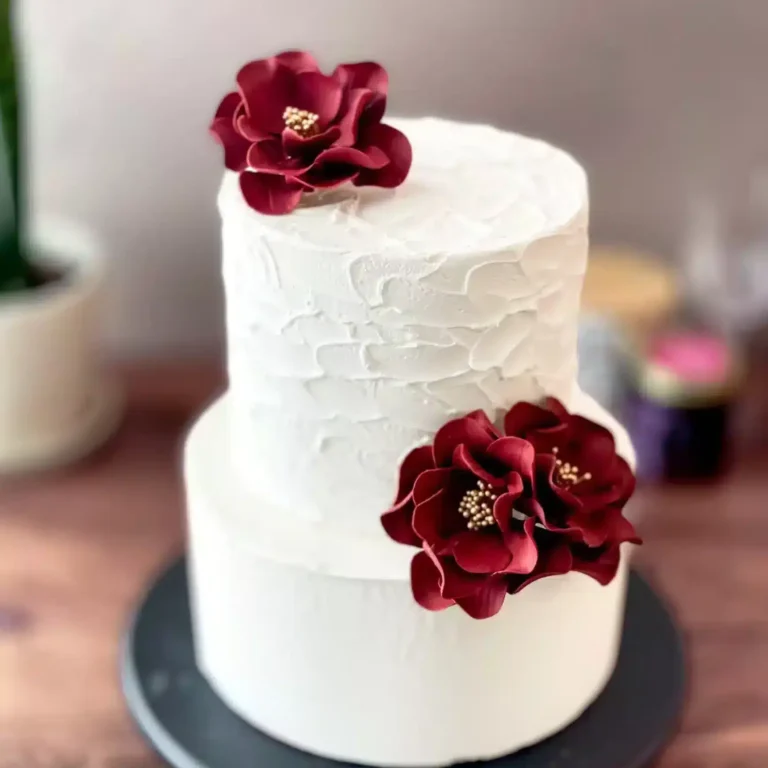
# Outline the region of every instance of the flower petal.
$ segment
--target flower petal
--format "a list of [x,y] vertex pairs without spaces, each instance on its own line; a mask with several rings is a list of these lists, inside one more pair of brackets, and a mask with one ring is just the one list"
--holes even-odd
[[387,188],[393,188],[399,186],[406,178],[410,170],[412,162],[412,147],[406,136],[400,131],[393,127],[378,122],[365,129],[365,136],[361,138],[360,145],[363,150],[367,152],[369,147],[376,147],[384,152],[389,159],[389,163],[381,169],[375,170],[363,170],[354,182],[356,186],[372,185]]
[[465,531],[456,535],[452,539],[452,551],[457,564],[466,572],[480,574],[488,574],[505,570],[510,564],[512,557],[510,553],[499,536],[499,532]]
[[624,517],[621,508],[615,507],[608,507],[594,511],[585,511],[575,514],[569,522],[570,527],[580,531],[583,543],[590,547],[599,547],[607,543],[617,544],[627,542],[641,544],[642,540],[636,532],[631,522]]
[[295,176],[303,172],[308,164],[302,163],[301,159],[285,156],[280,138],[270,138],[255,143],[250,146],[247,156],[248,167],[252,170],[275,174]]
[[457,532],[464,529],[466,522],[458,512],[458,503],[448,489],[443,488],[425,500],[416,503],[413,511],[412,526],[416,534],[427,544],[441,554],[449,545],[449,539]]
[[627,502],[634,493],[636,486],[636,476],[625,459],[617,454],[615,458],[615,470],[618,476],[615,482],[618,490],[619,502],[623,504]]
[[386,97],[388,89],[388,74],[382,66],[373,62],[358,62],[338,65],[331,76],[343,87],[349,89],[365,89]]
[[387,164],[387,159],[380,150],[374,147],[369,149],[367,153],[351,147],[333,147],[320,153],[312,166],[298,177],[303,183],[316,188],[328,188],[337,186],[346,181],[354,180],[363,169],[374,169]]
[[457,446],[463,444],[473,453],[477,451],[484,451],[499,435],[484,413],[478,410],[465,417],[449,421],[436,432],[434,443],[434,455],[437,466],[450,466]]
[[507,436],[516,436],[527,439],[530,432],[561,426],[561,420],[550,411],[535,404],[527,402],[519,402],[512,407],[506,415],[504,421],[504,431]]
[[414,557],[411,564],[411,584],[413,596],[417,603],[427,610],[436,611],[443,610],[455,604],[455,600],[444,598],[440,592],[440,586],[441,574],[435,564],[425,552],[419,552]]
[[593,468],[597,471],[602,467],[610,466],[616,454],[614,436],[609,430],[581,416],[572,416],[569,428],[569,441],[577,447],[579,461],[586,467]]
[[482,575],[471,574],[461,569],[450,555],[438,557],[430,548],[426,546],[425,551],[440,572],[440,592],[442,596],[451,599],[456,599],[470,596],[479,589],[488,578]]
[[396,502],[401,501],[413,491],[414,485],[419,475],[427,470],[436,468],[435,466],[432,454],[432,449],[430,445],[423,445],[412,450],[405,458],[400,465],[398,490],[396,497]]
[[522,497],[517,499],[514,503],[515,508],[525,515],[533,518],[543,526],[546,524],[546,519],[544,511],[540,503],[534,498],[526,497]]
[[500,436],[497,430],[483,409],[477,409],[469,413],[464,417],[467,419],[474,422],[488,432],[488,434],[496,437]]
[[[285,128],[282,133],[282,147],[287,156],[304,158],[313,162],[322,151],[332,146],[340,138],[341,132],[339,126],[331,126],[326,130],[313,136],[304,137],[289,128]],[[307,168],[312,163],[307,162]]]
[[596,580],[602,585],[606,585],[612,581],[617,572],[620,560],[620,550],[618,545],[591,549],[585,546],[576,545],[572,548],[573,560],[572,569],[585,574]]
[[387,157],[381,150],[376,147],[371,147],[364,151],[350,147],[342,147],[333,147],[321,153],[317,160],[318,164],[329,162],[334,163],[353,165],[360,168],[371,169],[378,169],[382,168],[389,162]]
[[413,505],[404,505],[402,508],[390,510],[381,516],[381,522],[384,529],[388,536],[395,541],[401,544],[420,547],[422,542],[413,530],[412,521]]
[[622,510],[615,508],[610,508],[604,511],[604,515],[605,519],[603,524],[607,534],[604,540],[616,544],[628,542],[636,545],[640,545],[644,542],[635,529],[632,523],[623,515]]
[[431,497],[438,491],[448,486],[454,470],[440,467],[433,469],[426,469],[419,473],[418,477],[415,479],[413,489],[414,498],[417,503],[425,500]]
[[276,57],[249,62],[239,72],[236,79],[249,117],[254,129],[278,135],[284,127],[283,114],[285,107],[290,105],[294,90],[294,83],[298,73],[283,63]]
[[513,436],[506,436],[494,441],[487,450],[487,455],[511,471],[519,473],[529,484],[533,477],[533,473],[535,453],[533,446],[527,441]]
[[325,128],[337,115],[342,99],[342,88],[336,80],[318,71],[309,71],[297,74],[293,86],[292,103],[284,106],[293,106],[317,114],[320,127]]
[[242,99],[239,93],[235,92],[230,92],[223,98],[218,107],[214,118],[224,118],[233,121],[235,116],[238,112],[242,104]]
[[425,500],[415,504],[412,521],[412,527],[418,537],[430,546],[441,549],[445,540],[441,533],[441,524],[445,509],[446,495],[444,490],[440,489]]
[[[462,471],[441,468],[423,472],[415,483],[413,496],[415,503],[413,518],[413,526],[416,533],[440,554],[449,549],[449,540],[456,534],[466,529],[466,520],[459,512],[460,503],[467,490],[473,486],[473,477]],[[434,490],[431,495],[425,496],[426,492]]]
[[512,556],[510,562],[504,572],[511,574],[529,574],[533,572],[538,562],[538,550],[534,538],[535,518],[529,518],[523,522],[522,528],[514,528],[503,533],[506,547]]
[[275,59],[282,64],[297,72],[312,71],[319,71],[319,67],[317,62],[313,56],[309,53],[304,51],[293,50],[283,52],[277,55]]
[[551,396],[546,398],[546,408],[556,416],[559,421],[567,423],[572,416],[559,399]]
[[237,130],[242,136],[252,142],[262,141],[273,137],[273,135],[259,127],[251,117],[242,110],[241,113],[237,114],[234,119]]
[[634,474],[625,460],[617,455],[613,455],[613,460],[606,465],[589,465],[593,471],[593,479],[579,486],[579,497],[584,507],[588,509],[598,509],[612,506],[623,507],[631,497],[635,489],[636,481]]
[[541,522],[549,531],[563,531],[568,529],[570,516],[581,509],[581,504],[578,498],[561,486],[555,480],[554,473],[556,465],[554,456],[550,454],[537,454],[535,461],[535,495],[537,506],[535,511]]
[[505,479],[505,485],[506,489],[505,496],[512,498],[517,499],[523,494],[526,487],[522,478],[518,472],[512,471],[514,472],[509,473]]
[[241,104],[241,96],[234,92],[227,95],[221,102],[210,127],[211,133],[223,147],[225,158],[225,166],[230,170],[240,172],[247,167],[247,153],[251,143],[236,130],[234,122],[234,117],[238,108]]
[[[345,97],[341,112],[345,116],[352,112],[356,115],[352,125],[356,137],[358,124],[373,125],[379,123],[383,117],[386,107],[388,84],[388,75],[384,68],[372,62],[362,62],[353,64],[345,64],[338,66],[332,75],[344,87]],[[360,106],[361,93],[366,94]]]
[[307,186],[316,189],[332,189],[338,187],[347,182],[354,181],[360,172],[359,168],[345,164],[326,163],[321,166],[315,164],[306,171],[301,174],[297,179]]
[[457,598],[456,602],[472,619],[485,619],[496,615],[501,609],[507,594],[507,585],[503,576],[495,576],[486,580],[480,589],[472,595],[464,598]]
[[568,544],[564,542],[559,542],[545,549],[543,558],[541,549],[539,553],[539,563],[533,575],[539,578],[543,576],[554,575],[563,575],[569,572],[573,567],[573,557]]
[[301,199],[303,188],[300,184],[287,180],[282,176],[273,174],[250,171],[246,171],[240,174],[240,185],[242,193],[248,205],[258,212],[269,215],[280,215],[288,213],[295,209]]
[[[537,550],[533,537],[536,523],[538,518],[530,512],[530,506],[538,503],[532,499],[520,498],[519,494],[513,492],[504,494],[498,498],[494,504],[493,511],[494,518],[501,533],[506,547],[516,560],[513,562],[514,570],[507,569],[507,572],[529,572],[535,564],[537,556]],[[518,512],[526,516],[521,525]],[[528,564],[533,558],[533,565],[528,569]]]
[[497,524],[502,533],[510,530],[512,523],[514,519],[513,514],[515,504],[517,500],[517,495],[505,493],[499,496],[494,503],[493,510],[493,514]]
[[342,105],[338,125],[341,131],[339,143],[344,146],[353,146],[357,141],[358,132],[362,113],[371,103],[374,98],[372,91],[365,89],[356,89],[346,94],[345,101]]
[[386,111],[387,102],[387,98],[378,94],[374,94],[373,98],[367,103],[360,116],[359,125],[360,130],[366,132],[372,127],[380,124]]
[[485,469],[471,454],[466,444],[462,444],[457,446],[454,452],[453,462],[454,466],[465,470],[472,473],[476,477],[484,482],[497,487],[501,485],[502,481],[497,477]]
[[538,580],[549,576],[566,574],[572,569],[573,557],[567,543],[563,542],[544,548],[539,547],[539,556],[537,565],[533,572],[527,575],[508,576],[508,590],[513,594],[518,592],[527,586]]

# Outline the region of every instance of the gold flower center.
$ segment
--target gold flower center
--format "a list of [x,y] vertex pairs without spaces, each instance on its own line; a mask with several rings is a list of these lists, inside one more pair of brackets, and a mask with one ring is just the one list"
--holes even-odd
[[310,137],[319,133],[319,124],[318,126],[319,115],[308,111],[289,106],[285,110],[283,114],[284,125],[303,137]]
[[[581,474],[578,466],[562,460],[556,457],[554,476],[555,482],[559,485],[567,489],[575,486],[581,483],[592,479],[592,475],[588,472]],[[557,457],[560,449],[557,446],[552,448],[552,453]]]
[[493,514],[493,504],[498,497],[492,490],[490,485],[478,480],[476,489],[471,489],[466,492],[460,501],[458,509],[463,518],[467,519],[467,529],[476,531],[496,523]]

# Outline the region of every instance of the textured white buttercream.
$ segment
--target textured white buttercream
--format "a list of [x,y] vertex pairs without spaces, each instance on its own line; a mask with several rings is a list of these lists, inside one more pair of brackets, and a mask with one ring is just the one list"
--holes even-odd
[[452,417],[480,407],[493,414],[519,400],[553,394],[567,400],[576,372],[576,320],[587,251],[587,187],[584,172],[572,158],[547,144],[484,126],[425,119],[397,121],[412,142],[415,160],[408,180],[396,190],[350,188],[320,205],[308,205],[287,216],[266,217],[246,207],[235,174],[226,174],[218,200],[223,223],[223,255],[227,308],[228,354],[236,461],[246,482],[288,514],[357,532],[379,533],[379,515],[391,501],[397,468],[408,450],[431,439],[439,426]]
[[[569,724],[599,695],[614,669],[623,615],[627,555],[617,578],[605,588],[580,573],[542,579],[507,600],[499,616],[476,622],[455,608],[435,614],[418,607],[410,594],[408,562],[415,551],[384,538],[338,533],[325,526],[312,527],[285,515],[239,484],[228,447],[232,398],[227,396],[203,415],[187,441],[185,455],[195,642],[199,666],[220,696],[247,721],[300,748],[340,760],[379,765],[433,765],[497,757],[536,742]],[[625,431],[590,399],[577,391],[572,399],[574,410],[609,427],[616,435],[618,452],[633,464],[634,455]]]

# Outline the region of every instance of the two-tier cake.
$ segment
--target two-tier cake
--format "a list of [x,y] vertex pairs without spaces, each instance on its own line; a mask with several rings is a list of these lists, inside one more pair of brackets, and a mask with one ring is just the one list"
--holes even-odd
[[185,450],[195,638],[199,667],[223,700],[249,723],[292,745],[330,758],[377,765],[432,765],[497,757],[538,741],[574,720],[598,696],[613,671],[622,624],[628,543],[638,539],[621,511],[633,488],[631,445],[622,427],[576,387],[576,338],[580,291],[587,258],[587,181],[574,159],[545,143],[484,126],[428,118],[383,122],[387,74],[374,64],[349,65],[324,76],[308,54],[291,53],[247,65],[238,76],[238,91],[225,97],[213,124],[228,166],[218,199],[223,226],[229,389],[193,426]]

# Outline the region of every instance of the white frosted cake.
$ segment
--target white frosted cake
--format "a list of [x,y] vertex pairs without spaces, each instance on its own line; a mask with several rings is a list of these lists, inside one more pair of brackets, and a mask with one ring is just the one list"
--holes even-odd
[[[434,600],[417,595],[418,556],[444,564],[452,557],[432,543],[393,541],[381,521],[398,493],[398,469],[404,464],[397,515],[412,502],[402,500],[408,455],[427,455],[441,427],[480,410],[498,427],[515,404],[557,397],[563,407],[611,430],[618,454],[632,464],[633,452],[624,429],[575,386],[578,301],[587,257],[587,182],[582,168],[567,154],[542,142],[491,128],[428,118],[392,122],[411,142],[413,162],[406,180],[395,188],[343,185],[331,192],[309,194],[284,216],[257,212],[238,178],[251,170],[227,170],[218,199],[223,226],[223,270],[226,295],[229,391],[198,420],[187,440],[185,458],[195,641],[200,669],[223,700],[246,721],[297,748],[336,759],[374,765],[435,765],[497,757],[541,740],[577,718],[600,693],[614,669],[623,616],[627,553],[605,579],[591,566],[552,576],[556,547],[543,537],[561,535],[527,469],[504,476],[511,523],[521,520],[516,540],[536,541],[530,562],[512,546],[509,566],[473,578],[491,580],[503,593],[491,609],[450,593],[446,575]],[[590,486],[592,475],[556,461],[556,491]],[[493,433],[498,446],[513,444],[527,467],[522,439]],[[539,563],[550,557],[546,578],[529,579],[537,546]],[[579,538],[572,561],[588,550]],[[508,495],[516,482],[520,501]]]

